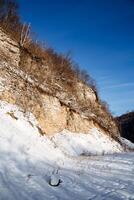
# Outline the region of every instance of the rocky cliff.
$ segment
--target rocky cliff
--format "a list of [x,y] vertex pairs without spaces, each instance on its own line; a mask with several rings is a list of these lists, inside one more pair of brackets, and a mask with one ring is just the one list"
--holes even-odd
[[[78,132],[88,133],[91,128],[96,127],[101,130],[101,131],[114,137],[118,137],[118,129],[116,125],[114,120],[110,114],[106,112],[99,100],[96,93],[89,87],[80,81],[76,81],[75,86],[75,91],[71,91],[70,83],[63,79],[59,77],[55,76],[52,69],[49,67],[49,63],[46,63],[45,59],[41,59],[34,57],[6,34],[0,28],[0,99],[6,101],[10,103],[19,105],[24,111],[28,111],[33,113],[37,119],[39,123],[38,128],[42,134],[52,134],[67,129],[73,132]],[[43,73],[43,77],[41,76]]]

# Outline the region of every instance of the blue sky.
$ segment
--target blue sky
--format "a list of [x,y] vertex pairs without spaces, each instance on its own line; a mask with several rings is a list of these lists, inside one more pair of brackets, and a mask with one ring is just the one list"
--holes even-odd
[[38,39],[45,41],[48,45],[53,47],[59,52],[66,52],[71,51],[74,59],[82,68],[87,70],[90,75],[96,80],[101,98],[108,103],[113,114],[118,115],[125,113],[123,112],[134,110],[134,0],[31,0],[20,0],[20,10],[23,21],[31,23],[33,29],[37,34]]

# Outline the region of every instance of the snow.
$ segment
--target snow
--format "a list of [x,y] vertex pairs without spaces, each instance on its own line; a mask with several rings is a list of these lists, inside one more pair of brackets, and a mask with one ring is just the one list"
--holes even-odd
[[134,150],[134,143],[133,143],[126,139],[122,137],[121,136],[120,141],[122,144],[123,145],[127,148],[131,150]]
[[[96,129],[91,131],[91,133],[86,135],[82,134],[75,134],[68,132],[65,130],[61,133],[49,138],[45,136],[41,136],[38,132],[36,119],[31,114],[24,116],[22,111],[15,106],[0,101],[0,180],[0,200],[60,200],[87,200],[92,199],[97,200],[106,199],[110,200],[121,199],[134,199],[134,153],[123,153],[120,145],[106,137]],[[94,156],[92,155],[102,153],[102,149],[106,153],[110,153],[117,152],[113,154],[102,156]],[[60,184],[56,187],[51,186],[49,183],[60,179]],[[12,111],[17,118],[13,118],[8,113]],[[96,149],[92,150],[96,144]],[[91,154],[92,156],[83,156]]]
[[105,154],[118,153],[123,151],[122,146],[114,140],[113,140],[109,137],[103,133],[102,133],[96,128],[92,128],[94,129],[91,129],[89,134],[82,134],[72,133],[66,130],[62,131],[62,132],[51,137],[51,140],[66,154],[68,154],[72,156],[84,155],[88,156],[89,155],[100,155]]

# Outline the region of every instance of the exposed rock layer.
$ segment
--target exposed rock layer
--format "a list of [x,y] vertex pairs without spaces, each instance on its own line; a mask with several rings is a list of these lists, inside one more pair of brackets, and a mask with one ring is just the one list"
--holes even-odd
[[[78,81],[76,84],[76,88],[75,95],[59,84],[52,77],[51,84],[44,82],[39,81],[38,77],[33,76],[38,68],[40,63],[42,63],[42,67],[46,69],[46,78],[51,75],[51,71],[44,61],[38,62],[33,62],[33,59],[28,55],[22,63],[22,51],[18,44],[12,40],[0,29],[0,59],[1,57],[0,66],[0,99],[18,105],[25,110],[33,113],[38,120],[41,133],[51,134],[62,131],[63,129],[67,129],[73,132],[79,132],[88,133],[90,129],[97,125],[103,132],[107,133],[108,128],[114,127],[115,129],[113,134],[117,136],[118,132],[116,126],[109,116],[105,120],[103,116],[106,116],[105,111],[102,110],[96,95],[93,90],[89,87]],[[96,109],[100,110],[100,116],[98,117],[96,113],[91,111],[92,106]],[[35,64],[35,70],[30,74],[27,73],[26,65],[29,70],[32,64],[32,70]],[[21,64],[25,62],[24,68]],[[81,101],[83,104],[81,107]]]

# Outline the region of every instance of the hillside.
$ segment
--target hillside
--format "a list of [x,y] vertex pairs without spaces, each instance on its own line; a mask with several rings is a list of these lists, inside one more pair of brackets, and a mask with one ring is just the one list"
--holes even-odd
[[104,200],[134,200],[134,144],[123,137],[133,140],[133,113],[127,114],[116,119],[112,116],[107,103],[102,101],[99,95],[94,79],[73,61],[72,57],[68,54],[57,53],[54,49],[49,47],[38,41],[29,24],[22,22],[19,8],[19,4],[17,0],[2,0],[0,3],[0,200]]
[[[114,119],[108,110],[106,106],[100,99],[93,85],[88,84],[76,75],[76,71],[72,71],[72,75],[70,78],[70,71],[66,70],[66,64],[62,73],[57,69],[51,67],[56,65],[55,60],[49,58],[54,54],[51,52],[47,59],[35,56],[13,39],[0,27],[0,131],[0,200],[42,200],[46,199],[71,200],[76,199],[80,200],[87,199],[133,199],[133,177],[133,163],[134,154],[129,152],[134,150],[134,145],[120,137],[118,128]],[[68,63],[68,59],[63,61]]]
[[134,143],[134,112],[130,112],[128,113],[127,113],[123,115],[116,118],[116,119],[118,123],[119,128],[121,136],[129,140]]
[[[118,128],[115,121],[101,101],[95,90],[81,80],[77,78],[72,91],[69,85],[59,78],[55,78],[51,65],[46,65],[45,61],[40,58],[34,63],[33,57],[28,52],[28,57],[22,56],[22,50],[18,43],[15,41],[0,28],[0,131],[1,129],[0,138],[0,200],[30,200],[59,199],[57,200],[77,199],[81,200],[86,199],[133,199],[133,170],[133,161],[134,155],[128,151],[134,151],[134,146],[124,138],[120,138]],[[41,75],[37,76],[42,69],[46,70],[41,72],[45,79],[40,81]],[[61,77],[58,73],[55,77]],[[39,68],[42,61],[41,69]],[[30,71],[27,70],[30,66]]]
[[50,61],[54,63],[48,64],[48,59],[42,58],[33,57],[25,48],[20,47],[18,43],[13,40],[0,28],[0,76],[1,86],[0,99],[9,103],[15,104],[22,108],[25,113],[25,110],[33,113],[36,118],[38,119],[40,132],[43,134],[53,134],[62,130],[66,129],[73,132],[79,132],[88,133],[91,128],[95,127],[99,128],[103,132],[113,138],[118,138],[119,132],[113,117],[98,97],[97,93],[89,86],[80,79],[76,78],[74,73],[75,80],[66,76],[68,76],[68,72],[65,70],[67,66],[65,65],[63,70],[64,78],[63,80],[61,75],[58,69],[53,70],[52,65],[56,65],[53,59]]

